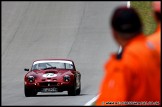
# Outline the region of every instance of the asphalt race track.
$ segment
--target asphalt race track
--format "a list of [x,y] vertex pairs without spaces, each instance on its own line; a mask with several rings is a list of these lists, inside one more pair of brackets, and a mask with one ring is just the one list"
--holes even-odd
[[[53,2],[28,2],[26,1],[20,2],[2,1],[2,30],[1,45],[2,49],[1,56],[2,60],[1,81],[2,85],[1,86],[1,97],[2,105],[53,105],[51,106],[60,105],[83,105],[96,96],[98,93],[99,86],[103,76],[103,66],[105,62],[109,57],[110,53],[118,50],[118,46],[114,41],[111,35],[111,30],[109,26],[109,20],[111,16],[112,12],[116,6],[121,5],[125,5],[128,3],[126,1],[120,2],[107,1],[103,2],[96,1],[90,2],[77,1],[60,2],[57,1]],[[45,58],[63,58],[72,59],[75,63],[77,70],[81,72],[82,76],[82,81],[81,94],[78,96],[68,96],[66,91],[62,93],[40,93],[35,97],[24,97],[24,76],[27,72],[24,71],[24,68],[30,68],[33,61],[37,59],[43,59]]]

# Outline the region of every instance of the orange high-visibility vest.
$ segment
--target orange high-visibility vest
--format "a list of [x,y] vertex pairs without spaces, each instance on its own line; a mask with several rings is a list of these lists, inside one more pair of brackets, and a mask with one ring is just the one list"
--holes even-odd
[[96,101],[96,105],[104,105],[108,106],[117,105],[150,105],[159,105],[160,103],[160,94],[161,96],[160,89],[160,73],[161,65],[160,56],[155,48],[150,47],[149,44],[147,44],[145,36],[141,34],[130,41],[124,49],[123,52],[121,59],[117,59],[115,54],[110,57],[110,60],[107,61],[105,65],[105,74],[100,87],[99,92],[100,96],[99,97]]

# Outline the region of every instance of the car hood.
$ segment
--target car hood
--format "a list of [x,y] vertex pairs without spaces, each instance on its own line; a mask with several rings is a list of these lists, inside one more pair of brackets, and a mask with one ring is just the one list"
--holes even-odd
[[58,69],[49,69],[47,70],[34,70],[34,71],[30,73],[29,72],[27,76],[32,75],[36,78],[37,82],[38,82],[42,81],[40,82],[47,81],[58,81],[56,82],[61,81],[63,80],[63,76],[65,75],[69,75],[70,77],[74,76],[73,71],[71,70],[64,70],[60,69],[62,70]]

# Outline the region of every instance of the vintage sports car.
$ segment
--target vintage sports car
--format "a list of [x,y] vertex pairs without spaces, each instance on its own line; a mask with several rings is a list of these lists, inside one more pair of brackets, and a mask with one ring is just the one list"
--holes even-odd
[[30,70],[26,68],[24,70],[29,72],[25,75],[24,80],[24,92],[26,97],[35,96],[36,96],[38,92],[60,92],[67,91],[68,93],[68,95],[72,96],[79,95],[81,91],[81,73],[78,71],[76,71],[75,65],[73,61],[72,60],[62,59],[44,59],[42,60],[38,60],[34,61]]

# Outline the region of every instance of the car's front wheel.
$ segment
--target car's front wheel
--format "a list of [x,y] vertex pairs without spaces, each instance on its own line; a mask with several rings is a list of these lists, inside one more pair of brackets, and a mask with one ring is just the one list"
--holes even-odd
[[25,86],[24,87],[24,93],[26,97],[35,96],[37,95],[37,91],[34,89],[29,88]]
[[81,84],[80,82],[79,87],[76,91],[76,95],[80,95],[81,89]]

